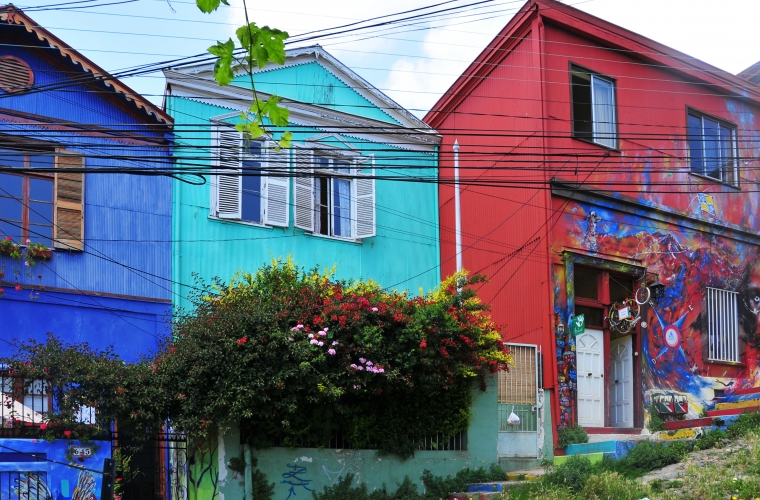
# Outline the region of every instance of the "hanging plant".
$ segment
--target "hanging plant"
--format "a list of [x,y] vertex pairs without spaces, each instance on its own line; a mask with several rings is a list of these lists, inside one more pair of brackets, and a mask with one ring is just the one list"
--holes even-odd
[[[28,238],[23,246],[13,241],[11,237],[7,237],[3,240],[0,240],[0,254],[8,255],[15,263],[12,267],[13,274],[16,278],[15,290],[20,291],[22,287],[18,278],[22,273],[31,278],[33,275],[31,270],[38,264],[38,261],[52,259],[52,252],[45,244],[32,242]],[[38,290],[32,290],[30,294],[30,299],[35,299],[39,298],[39,290],[44,290],[45,286],[42,286],[42,275],[38,273],[37,278],[41,281],[38,286]],[[0,269],[0,280],[5,279],[4,263]],[[4,289],[0,286],[0,297],[5,295]]]

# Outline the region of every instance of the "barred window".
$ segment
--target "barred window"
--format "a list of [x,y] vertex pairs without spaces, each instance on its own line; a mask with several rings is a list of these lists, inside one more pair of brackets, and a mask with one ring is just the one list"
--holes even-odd
[[732,362],[739,362],[739,336],[738,293],[726,290],[708,287],[706,309],[707,313],[709,342],[708,351],[708,357],[709,361]]

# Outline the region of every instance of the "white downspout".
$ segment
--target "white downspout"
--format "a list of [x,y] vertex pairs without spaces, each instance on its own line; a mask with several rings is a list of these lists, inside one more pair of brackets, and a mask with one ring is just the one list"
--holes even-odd
[[461,221],[460,195],[459,174],[459,147],[458,140],[455,139],[455,142],[453,146],[454,156],[454,171],[455,193],[455,222],[456,268],[457,273],[462,270],[462,244]]

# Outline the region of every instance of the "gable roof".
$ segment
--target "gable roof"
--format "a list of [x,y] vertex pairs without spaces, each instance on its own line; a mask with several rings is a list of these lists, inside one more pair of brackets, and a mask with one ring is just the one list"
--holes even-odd
[[[316,62],[341,81],[349,88],[368,101],[389,117],[391,122],[407,127],[418,129],[428,129],[429,126],[346,66],[330,54],[322,47],[317,45],[286,50],[286,60],[283,66],[271,63],[261,69],[256,69],[253,74],[274,71],[284,68]],[[214,63],[205,62],[192,65],[184,65],[180,68],[172,69],[178,72],[197,75],[201,77],[212,77]],[[237,74],[242,74],[243,70],[241,68]]]
[[748,81],[757,85],[760,85],[760,61],[759,61],[737,74],[737,76]]
[[[21,10],[11,4],[0,7],[0,21],[12,25],[23,26],[30,33],[35,35],[39,41],[56,50],[62,58],[68,58],[73,64],[77,65],[92,76],[92,81],[100,83],[122,97],[139,111],[160,122],[169,124],[173,122],[172,118],[158,107],[133,90],[83,55],[68,45],[49,31],[42,27]],[[92,83],[84,80],[78,83]]]
[[690,80],[705,83],[740,98],[750,100],[760,105],[760,88],[748,84],[746,80],[648,38],[555,0],[528,0],[487,47],[478,56],[425,116],[424,121],[434,127],[440,126],[447,113],[454,110],[469,94],[472,89],[494,69],[531,26],[536,18],[573,32],[611,48],[629,53],[645,61],[662,66]]

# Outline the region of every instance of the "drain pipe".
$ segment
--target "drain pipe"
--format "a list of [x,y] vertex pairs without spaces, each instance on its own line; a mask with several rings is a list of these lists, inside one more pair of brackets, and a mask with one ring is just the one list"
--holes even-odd
[[460,194],[459,173],[459,147],[458,140],[455,139],[455,142],[453,146],[454,156],[454,172],[455,194],[455,231],[456,271],[458,272],[462,270],[462,245],[461,222]]
[[252,460],[250,447],[247,443],[243,445],[244,449],[244,457],[245,465],[244,476],[245,500],[253,500],[252,483]]

